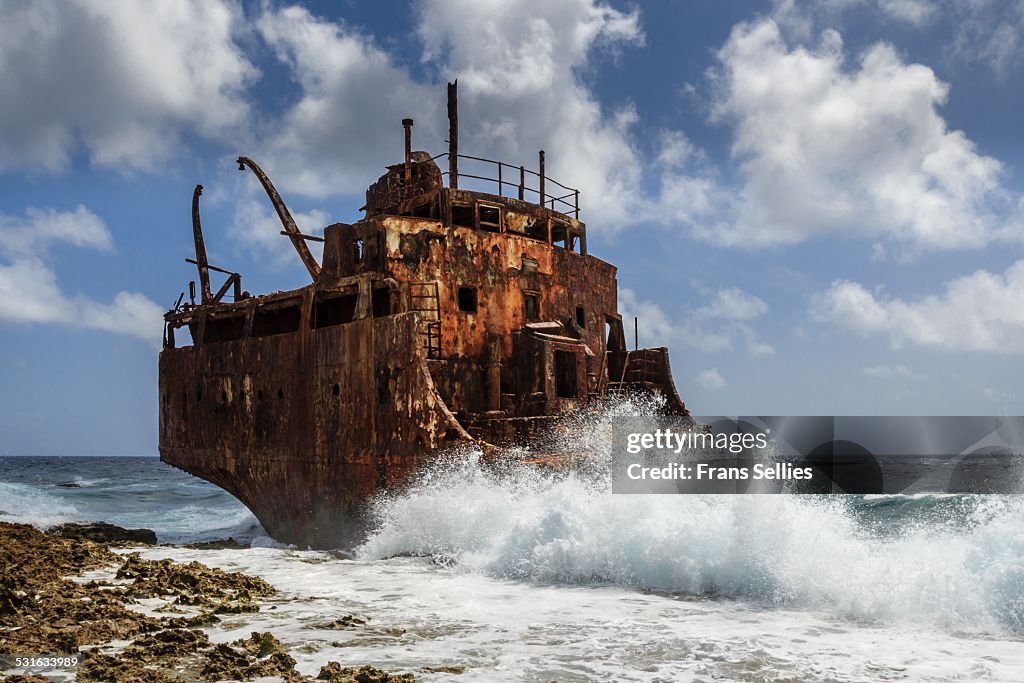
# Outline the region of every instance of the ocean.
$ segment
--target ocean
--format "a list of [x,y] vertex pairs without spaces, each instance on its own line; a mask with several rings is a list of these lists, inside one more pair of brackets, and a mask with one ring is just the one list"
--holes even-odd
[[[349,553],[307,551],[274,544],[248,510],[222,490],[149,458],[0,457],[0,519],[47,526],[64,521],[98,520],[155,530],[161,543],[180,544],[233,537],[255,545],[247,550],[195,550],[166,545],[143,551],[145,558],[167,557],[261,575],[281,591],[259,614],[237,615],[210,630],[212,641],[224,642],[269,629],[290,648],[301,672],[314,675],[327,660],[416,672],[418,681],[1024,681],[1024,498],[1012,495],[759,496],[611,495],[607,479],[586,468],[558,475],[529,467],[483,468],[469,451],[428,472],[408,490],[375,500],[366,542]],[[325,631],[320,626],[348,613],[369,619],[365,628]],[[464,667],[463,674],[423,673],[423,667]]]

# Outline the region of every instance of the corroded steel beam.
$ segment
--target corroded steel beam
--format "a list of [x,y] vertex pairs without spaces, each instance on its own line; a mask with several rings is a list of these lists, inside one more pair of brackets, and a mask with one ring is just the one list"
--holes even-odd
[[196,259],[201,287],[201,303],[208,304],[212,299],[208,260],[203,237],[199,209],[199,199],[204,188],[200,183],[195,186],[192,202],[192,219],[195,247]]
[[247,157],[239,157],[237,161],[241,172],[247,165],[257,177],[268,195],[283,226],[291,239],[292,243],[310,274],[311,278],[316,282],[320,273],[320,267],[306,245],[296,224],[278,192],[268,177],[256,163]]

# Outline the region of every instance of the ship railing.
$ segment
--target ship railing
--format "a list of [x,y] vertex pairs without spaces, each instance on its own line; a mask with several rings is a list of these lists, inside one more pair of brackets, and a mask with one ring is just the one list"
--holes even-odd
[[[544,163],[543,152],[540,152],[540,172],[522,166],[475,156],[458,154],[456,159],[471,162],[473,171],[482,167],[486,169],[475,173],[468,173],[460,169],[454,175],[448,170],[442,172],[442,176],[448,178],[448,187],[458,187],[463,178],[479,181],[481,187],[489,190],[496,186],[498,196],[515,197],[522,201],[529,201],[573,217],[579,220],[580,202],[580,191],[576,188],[569,187],[543,174]],[[435,162],[449,157],[450,153],[446,152],[431,158]],[[551,194],[546,189],[553,186],[559,188],[559,194]],[[484,175],[490,173],[497,175]]]

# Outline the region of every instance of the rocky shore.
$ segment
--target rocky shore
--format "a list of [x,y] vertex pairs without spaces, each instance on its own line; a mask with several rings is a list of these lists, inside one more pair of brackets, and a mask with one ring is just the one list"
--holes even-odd
[[[148,536],[132,529],[127,537],[114,529],[63,528],[46,534],[28,525],[0,523],[0,657],[79,654],[78,682],[159,683],[174,681],[244,681],[270,676],[289,683],[307,681],[346,683],[409,683],[416,680],[412,674],[387,672],[369,666],[354,668],[326,661],[315,678],[299,673],[287,649],[271,632],[254,632],[248,637],[229,643],[212,643],[208,633],[224,615],[260,611],[262,600],[275,594],[275,588],[259,577],[225,571],[194,562],[185,564],[167,560],[147,560],[134,553],[115,553],[111,547],[149,541]],[[39,675],[15,675],[0,678],[9,683],[42,683],[50,679]],[[358,615],[346,618],[346,627],[365,623]]]

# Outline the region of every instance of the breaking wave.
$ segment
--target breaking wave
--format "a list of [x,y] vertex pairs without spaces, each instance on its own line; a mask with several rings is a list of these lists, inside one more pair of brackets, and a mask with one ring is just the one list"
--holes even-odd
[[79,510],[72,504],[68,503],[53,495],[29,485],[6,482],[0,482],[0,521],[5,521],[32,524],[40,528],[45,528],[80,518]]
[[560,475],[528,465],[482,466],[479,452],[456,453],[430,470],[404,492],[380,497],[372,507],[373,531],[357,553],[364,560],[403,555],[439,557],[459,570],[539,583],[621,585],[656,591],[747,600],[771,606],[819,610],[855,620],[923,623],[951,629],[1024,632],[1024,499],[1012,496],[889,496],[885,497],[749,495],[612,495],[604,461],[608,456],[610,417],[626,414],[651,414],[657,406],[624,402],[610,406],[599,415],[580,419],[565,437],[565,449],[590,453],[589,465]]

